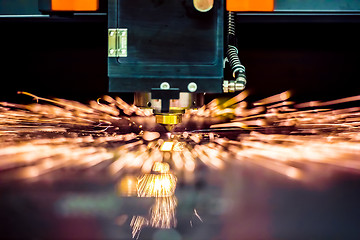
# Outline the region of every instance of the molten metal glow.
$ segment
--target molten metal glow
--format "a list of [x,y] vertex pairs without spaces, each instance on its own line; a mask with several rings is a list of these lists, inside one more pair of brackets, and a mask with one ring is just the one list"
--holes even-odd
[[165,151],[171,151],[174,145],[174,142],[170,141],[166,141],[161,145],[160,150],[164,152]]
[[177,179],[176,178],[173,174],[169,173],[162,173],[158,174],[146,174],[141,178],[139,179],[138,184],[138,196],[141,197],[168,197],[173,195],[175,191]]

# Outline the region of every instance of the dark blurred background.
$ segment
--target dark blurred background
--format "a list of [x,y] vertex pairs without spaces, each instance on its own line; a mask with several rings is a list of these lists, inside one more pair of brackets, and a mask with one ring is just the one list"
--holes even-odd
[[[179,223],[177,230],[190,239],[209,239],[216,236],[220,239],[237,239],[240,235],[247,239],[266,239],[268,235],[275,239],[360,239],[359,217],[360,183],[359,177],[344,173],[331,187],[323,188],[315,181],[311,187],[292,181],[287,181],[268,170],[254,169],[246,164],[236,168],[229,168],[227,173],[209,172],[203,168],[196,175],[199,183],[196,187],[178,186],[177,191],[179,202],[177,217]],[[237,18],[237,28],[240,57],[247,70],[248,88],[254,98],[266,97],[289,89],[294,92],[294,100],[298,101],[335,99],[360,94],[358,71],[360,64],[360,17],[359,13],[308,13],[298,14],[284,12],[278,15],[249,13],[239,14]],[[40,96],[64,98],[85,101],[96,98],[108,92],[107,66],[107,20],[106,11],[91,15],[84,13],[74,15],[68,14],[40,15],[37,6],[37,0],[0,0],[0,71],[0,101],[33,101],[30,97],[17,95],[17,91],[27,91]],[[128,223],[119,227],[113,219],[121,214],[134,215],[140,209],[132,199],[118,198],[113,192],[115,186],[98,181],[103,175],[90,175],[88,182],[76,176],[80,183],[67,182],[54,184],[45,177],[45,185],[28,184],[18,186],[3,184],[0,196],[0,232],[2,237],[22,239],[60,239],[66,236],[81,239],[111,239],[123,237],[130,239],[131,230]],[[77,205],[81,210],[86,200],[100,209],[96,214],[83,216],[61,215],[58,210],[64,202],[73,204],[74,199],[78,201]],[[195,206],[205,221],[200,223],[193,213]],[[143,230],[141,240],[145,236],[152,236],[152,228]],[[114,215],[102,217],[101,207]],[[132,95],[121,93],[121,97],[131,102]],[[235,206],[224,215],[227,204]],[[194,223],[194,228],[188,224],[191,218]]]
[[[332,13],[328,14],[321,13],[303,14],[282,13],[282,15],[245,13],[237,16],[237,28],[240,58],[246,67],[248,79],[247,87],[257,98],[269,96],[287,90],[293,90],[296,100],[326,100],[360,94],[360,83],[358,75],[360,60],[360,36],[357,31],[360,26],[360,15],[355,13],[341,14]],[[1,32],[0,39],[1,71],[0,100],[14,101],[20,97],[15,93],[20,90],[48,97],[53,96],[81,100],[93,99],[108,92],[107,64],[107,21],[106,10],[91,16],[85,13],[74,15],[66,14],[47,16],[27,16],[41,14],[37,8],[37,0],[17,0],[15,1],[0,1],[0,26]],[[120,94],[131,102],[131,94]],[[23,14],[23,17],[13,17],[12,14]]]

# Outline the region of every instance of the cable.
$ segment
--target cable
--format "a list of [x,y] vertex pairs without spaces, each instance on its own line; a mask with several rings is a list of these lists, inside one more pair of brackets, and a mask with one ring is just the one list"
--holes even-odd
[[238,50],[236,46],[236,42],[235,21],[235,16],[234,12],[229,11],[228,14],[227,36],[227,58],[229,62],[233,76],[235,79],[235,89],[238,90],[243,90],[245,87],[246,83],[246,79],[245,68],[241,63],[238,54]]

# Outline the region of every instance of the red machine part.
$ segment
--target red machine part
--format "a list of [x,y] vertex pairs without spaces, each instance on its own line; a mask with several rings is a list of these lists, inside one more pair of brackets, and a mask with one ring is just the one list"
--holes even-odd
[[99,0],[51,0],[51,10],[54,11],[97,11],[99,8]]
[[226,7],[227,11],[240,11],[247,12],[256,11],[265,12],[270,11],[274,11],[274,0],[227,0],[226,3]]

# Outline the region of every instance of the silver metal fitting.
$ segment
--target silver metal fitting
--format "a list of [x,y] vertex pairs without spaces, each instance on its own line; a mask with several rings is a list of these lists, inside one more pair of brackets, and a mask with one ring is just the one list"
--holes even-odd
[[162,82],[160,85],[160,89],[167,90],[165,89],[170,89],[170,84],[167,82]]
[[[170,100],[170,109],[174,110],[175,109],[184,109],[199,108],[204,105],[204,94],[202,93],[180,92],[180,97],[181,98],[177,99]],[[134,104],[139,107],[146,108],[150,107],[158,112],[161,111],[161,100],[157,99],[152,99],[151,97],[151,93],[149,92],[136,92],[134,95]]]
[[247,82],[245,78],[243,77],[238,77],[235,81],[235,91],[240,91],[244,89],[245,89],[246,84]]
[[190,92],[195,92],[197,89],[197,84],[193,82],[190,82],[187,87]]
[[246,81],[244,78],[242,79],[237,81],[233,80],[224,80],[223,83],[223,92],[225,93],[229,93],[243,90],[245,89]]

